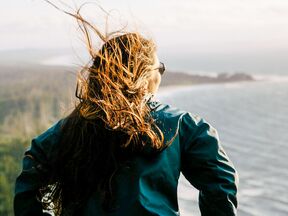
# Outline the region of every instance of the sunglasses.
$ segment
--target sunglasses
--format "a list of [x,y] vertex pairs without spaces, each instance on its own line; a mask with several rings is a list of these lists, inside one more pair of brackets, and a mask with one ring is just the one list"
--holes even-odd
[[165,67],[164,63],[160,62],[160,63],[159,67],[154,70],[158,70],[161,75],[163,75],[165,71]]

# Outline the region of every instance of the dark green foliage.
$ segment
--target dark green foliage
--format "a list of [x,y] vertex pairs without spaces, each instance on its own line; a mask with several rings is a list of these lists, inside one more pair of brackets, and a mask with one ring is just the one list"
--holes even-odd
[[22,140],[17,139],[13,139],[9,141],[6,141],[6,143],[0,143],[0,199],[0,215],[6,216],[13,215],[12,208],[13,201],[14,183],[16,178],[19,173],[22,156],[26,142]]

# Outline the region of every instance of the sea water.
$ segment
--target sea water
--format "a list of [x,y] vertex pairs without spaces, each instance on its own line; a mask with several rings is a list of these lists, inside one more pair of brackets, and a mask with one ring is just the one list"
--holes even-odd
[[[160,90],[158,98],[161,102],[176,106],[182,109],[201,116],[214,126],[218,131],[221,143],[238,171],[240,180],[238,196],[239,205],[238,210],[238,216],[288,216],[288,169],[288,82],[286,77],[282,76],[264,81],[223,84],[193,86],[189,87],[164,89]],[[180,212],[182,216],[199,216],[200,212],[198,206],[198,191],[195,189],[181,175],[178,193]]]

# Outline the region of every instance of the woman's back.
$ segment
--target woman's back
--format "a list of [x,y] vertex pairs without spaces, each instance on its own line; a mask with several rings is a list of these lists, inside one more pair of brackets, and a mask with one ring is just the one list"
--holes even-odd
[[[199,204],[201,209],[202,215],[236,215],[237,200],[236,195],[237,189],[235,183],[237,179],[236,171],[224,152],[219,142],[216,131],[207,123],[201,119],[194,117],[190,114],[160,103],[155,101],[148,103],[152,110],[151,113],[157,124],[164,134],[166,141],[173,139],[173,142],[159,153],[155,153],[152,149],[148,148],[144,149],[142,153],[126,155],[125,163],[121,164],[115,175],[113,185],[114,196],[109,204],[103,207],[103,201],[99,193],[94,192],[80,209],[66,208],[61,214],[66,215],[160,215],[166,216],[179,215],[177,196],[177,188],[180,172],[200,191]],[[33,161],[35,167],[41,165],[41,161],[46,161],[50,157],[54,156],[48,153],[51,152],[51,146],[57,145],[57,139],[61,137],[60,130],[61,121],[43,134],[34,140],[31,149],[25,153],[38,159]],[[31,187],[37,188],[44,182],[33,182],[33,187],[27,178],[33,177],[41,179],[41,173],[30,167],[30,169],[20,175],[17,181],[16,188],[16,203],[20,201],[24,204],[22,200],[17,200],[17,197],[31,191]],[[32,203],[36,203],[35,196],[25,200],[26,204]],[[16,207],[15,211],[19,215],[30,215],[20,213],[24,211]],[[30,211],[36,211],[37,205],[31,206]],[[38,205],[39,213],[41,209]]]

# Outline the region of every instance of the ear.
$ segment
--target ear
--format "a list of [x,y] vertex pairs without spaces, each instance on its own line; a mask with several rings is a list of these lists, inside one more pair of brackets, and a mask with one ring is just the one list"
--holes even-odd
[[144,85],[143,85],[146,93],[148,93],[149,87],[149,82],[150,81],[146,80],[144,81]]

